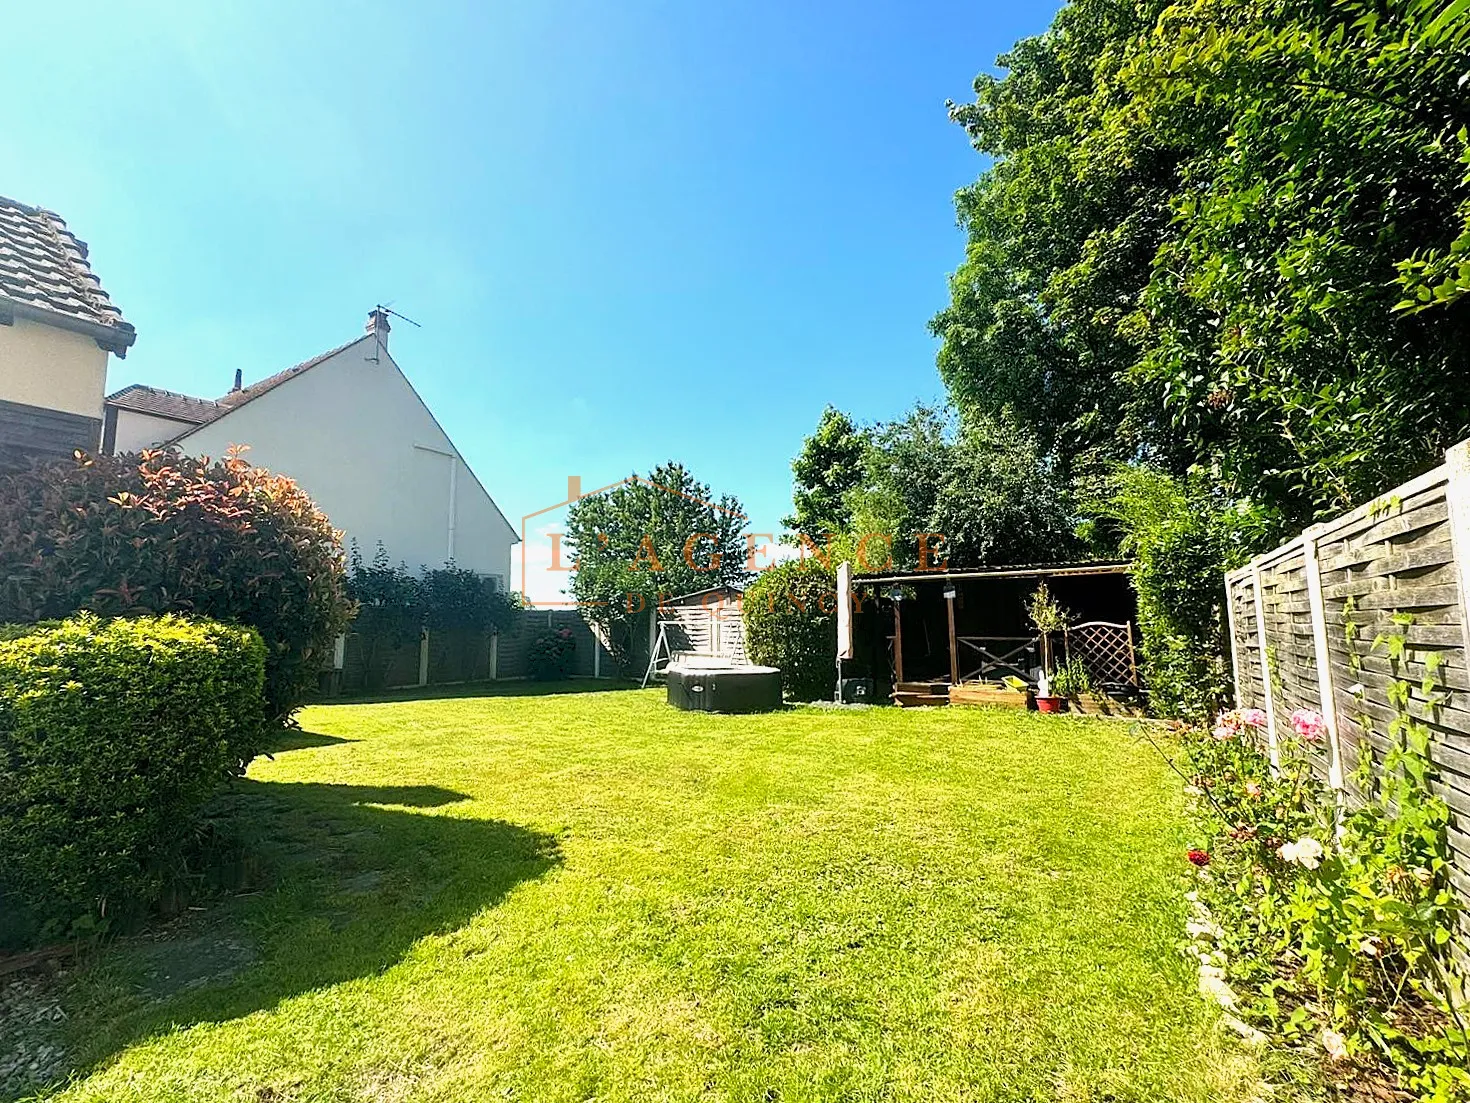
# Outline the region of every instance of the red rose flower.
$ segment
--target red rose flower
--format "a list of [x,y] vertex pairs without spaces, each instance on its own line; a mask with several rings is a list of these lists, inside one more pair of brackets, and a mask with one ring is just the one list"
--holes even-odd
[[1207,866],[1211,860],[1211,856],[1207,851],[1196,849],[1189,849],[1186,854],[1188,861],[1192,864],[1201,868]]

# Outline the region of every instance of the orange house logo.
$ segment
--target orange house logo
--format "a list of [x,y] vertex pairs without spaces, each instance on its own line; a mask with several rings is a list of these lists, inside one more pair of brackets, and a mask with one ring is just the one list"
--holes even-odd
[[[571,506],[581,500],[606,493],[626,484],[635,484],[662,491],[700,505],[743,522],[749,520],[746,515],[713,502],[658,483],[635,474],[590,491],[583,492],[580,475],[567,478],[567,498],[563,501],[522,516],[520,529],[521,545],[521,597],[528,604],[533,603],[528,594],[528,573],[533,567],[528,561],[528,525],[537,518]],[[716,540],[715,534],[694,532],[688,535],[681,552],[686,563],[694,570],[713,570],[719,567],[718,556],[710,567],[696,566],[695,558],[701,547]],[[549,532],[550,563],[542,570],[570,574],[575,568],[575,564],[564,562],[563,533]],[[639,550],[630,567],[655,570],[663,568],[651,534],[645,534],[639,544]],[[747,533],[745,537],[747,570],[762,569],[754,563],[764,549],[755,542],[760,536],[775,540],[774,534]],[[535,599],[535,607],[577,607],[606,604],[601,602],[587,603],[571,599],[563,600]]]
[[[556,578],[575,572],[577,564],[568,561],[562,533],[544,528],[540,534],[530,531],[535,520],[630,483],[659,490],[744,522],[749,518],[743,513],[635,474],[584,493],[579,475],[567,477],[567,499],[522,516],[520,527],[521,598],[537,608],[601,606],[607,602],[583,602],[568,598],[561,599],[531,598],[529,581],[536,570]],[[877,532],[862,535],[856,542],[855,561],[859,571],[887,571],[894,567],[894,541],[890,536]],[[745,570],[754,575],[775,565],[776,533],[744,532]],[[947,541],[942,533],[918,533],[917,538],[918,572],[943,572],[950,566],[939,547]],[[719,570],[721,551],[714,551],[707,566],[695,562],[701,549],[719,542],[716,533],[690,532],[679,552],[689,569],[698,572]],[[786,544],[800,558],[816,557],[833,570],[831,536],[820,543],[804,533],[790,534]],[[652,534],[644,534],[629,565],[630,569],[658,571],[663,569]],[[531,562],[527,551],[533,547],[550,554],[544,566]],[[644,598],[640,595],[629,594],[630,613],[642,611]],[[545,534],[550,544],[545,547],[527,537]],[[637,610],[630,606],[634,596],[640,603]],[[673,595],[658,595],[660,603]],[[607,536],[600,534],[605,547]]]

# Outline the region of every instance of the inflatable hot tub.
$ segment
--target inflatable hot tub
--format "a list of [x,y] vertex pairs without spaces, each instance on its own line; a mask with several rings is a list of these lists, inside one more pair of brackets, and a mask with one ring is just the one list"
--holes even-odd
[[777,668],[758,666],[735,666],[718,659],[683,658],[670,665],[666,670],[668,703],[681,710],[726,713],[751,713],[775,710],[782,706],[781,672]]

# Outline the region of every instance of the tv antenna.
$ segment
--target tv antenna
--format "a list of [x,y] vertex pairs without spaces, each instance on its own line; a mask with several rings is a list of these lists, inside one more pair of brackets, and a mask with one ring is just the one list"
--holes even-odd
[[377,309],[381,310],[390,315],[398,318],[418,328],[423,328],[421,324],[391,308],[392,304],[391,302],[387,304],[378,304]]
[[[392,301],[386,304],[380,303],[376,305],[373,312],[374,316],[379,313],[397,318],[418,328],[423,328],[421,324],[395,310],[391,309]],[[380,334],[375,342],[372,356],[367,358],[365,362],[380,363],[380,353],[385,344]]]

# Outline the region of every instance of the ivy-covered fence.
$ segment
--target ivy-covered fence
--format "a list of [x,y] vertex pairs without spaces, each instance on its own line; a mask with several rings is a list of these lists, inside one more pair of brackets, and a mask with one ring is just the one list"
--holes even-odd
[[[1352,808],[1376,792],[1385,768],[1401,768],[1404,747],[1419,742],[1433,767],[1429,785],[1450,808],[1450,879],[1461,899],[1470,902],[1470,616],[1470,447],[1470,440],[1447,451],[1445,464],[1342,516],[1314,527],[1226,576],[1234,681],[1239,705],[1265,711],[1267,745],[1274,761],[1292,736],[1292,714],[1301,708],[1321,712],[1327,737],[1311,748],[1313,770],[1330,787],[1340,808]],[[1455,957],[1470,976],[1470,921],[1463,915]]]

